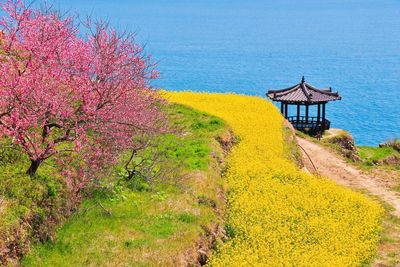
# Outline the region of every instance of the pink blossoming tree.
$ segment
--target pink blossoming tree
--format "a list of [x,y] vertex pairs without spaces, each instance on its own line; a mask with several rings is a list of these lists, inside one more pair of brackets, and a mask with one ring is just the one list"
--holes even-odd
[[[106,23],[87,23],[88,35],[80,37],[75,17],[62,18],[50,10],[39,10],[25,5],[22,0],[10,0],[1,5],[5,14],[0,21],[0,136],[10,137],[13,143],[29,156],[31,163],[27,171],[28,175],[34,175],[42,162],[51,157],[64,164],[66,177],[72,173],[68,165],[70,155],[79,153],[87,166],[93,170],[101,168],[103,164],[112,162],[120,151],[129,147],[137,131],[151,131],[162,118],[160,108],[163,102],[149,84],[150,80],[157,77],[157,73],[149,57],[145,56],[142,48],[135,40],[133,35],[112,30]],[[82,178],[73,186],[81,187],[87,179],[83,170],[74,171]]]

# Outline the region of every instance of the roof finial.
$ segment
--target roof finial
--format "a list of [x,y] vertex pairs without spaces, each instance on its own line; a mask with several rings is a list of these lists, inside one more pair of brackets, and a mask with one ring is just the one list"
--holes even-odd
[[302,78],[301,83],[304,83],[305,82],[305,78],[303,74]]

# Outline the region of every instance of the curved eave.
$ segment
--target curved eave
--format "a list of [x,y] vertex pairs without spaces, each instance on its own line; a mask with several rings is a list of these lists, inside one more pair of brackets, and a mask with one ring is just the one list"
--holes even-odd
[[305,82],[304,75],[300,83],[285,89],[272,90],[268,90],[267,95],[271,100],[279,102],[292,103],[313,104],[324,103],[332,101],[341,100],[341,97],[338,92],[332,92],[331,86],[329,89],[319,89]]
[[309,104],[314,104],[323,103],[340,100],[343,98],[340,96],[339,96],[338,92],[332,93],[331,91],[327,99],[315,100],[307,100],[303,99],[299,100],[295,99],[282,99],[280,98],[286,94],[277,94],[276,91],[270,89],[266,95],[266,96],[272,100],[278,102],[291,103],[300,104],[304,104],[308,103]]

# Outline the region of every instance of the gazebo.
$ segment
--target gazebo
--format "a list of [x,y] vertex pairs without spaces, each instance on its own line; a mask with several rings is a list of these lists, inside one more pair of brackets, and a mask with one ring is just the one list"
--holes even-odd
[[[341,97],[338,92],[332,92],[332,88],[324,89],[318,89],[306,82],[304,76],[303,76],[300,83],[285,89],[275,90],[269,90],[267,95],[272,101],[281,102],[281,114],[298,130],[313,135],[324,132],[330,128],[330,121],[326,119],[326,104],[330,101],[341,100]],[[297,112],[296,116],[288,116],[288,105],[295,105],[297,108]],[[310,106],[314,106],[317,105],[317,117],[310,116],[309,112]],[[305,106],[305,114],[301,115],[301,106]]]

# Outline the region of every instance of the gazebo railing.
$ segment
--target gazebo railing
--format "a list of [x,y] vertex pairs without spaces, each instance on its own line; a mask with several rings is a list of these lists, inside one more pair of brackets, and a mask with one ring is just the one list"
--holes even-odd
[[321,117],[318,121],[318,117],[310,117],[306,118],[306,116],[289,116],[287,119],[293,126],[296,129],[304,132],[311,133],[315,134],[319,132],[323,132],[325,130],[329,130],[330,128],[330,121],[326,119],[324,120],[323,121]]

